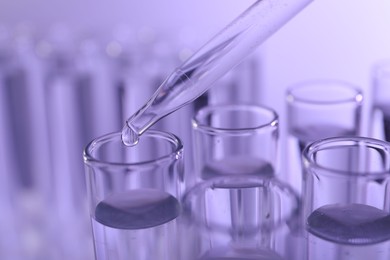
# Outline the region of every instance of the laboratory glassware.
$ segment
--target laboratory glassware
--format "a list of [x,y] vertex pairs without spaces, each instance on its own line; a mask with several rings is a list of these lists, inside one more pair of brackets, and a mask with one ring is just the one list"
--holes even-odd
[[[254,105],[242,105],[221,105],[207,106],[200,109],[195,115],[192,121],[193,131],[193,141],[194,171],[191,176],[187,176],[190,183],[197,182],[224,175],[230,176],[235,175],[261,175],[269,177],[275,176],[278,169],[278,164],[277,155],[279,131],[278,126],[278,114],[273,110],[266,107]],[[190,180],[190,178],[195,178],[195,180]]]
[[372,116],[371,125],[372,137],[385,140],[390,142],[390,59],[386,59],[378,62],[373,66],[371,74],[372,80],[372,95],[373,95],[371,107],[373,108],[371,116]]
[[3,174],[0,174],[0,210],[2,213],[0,216],[0,227],[3,232],[9,234],[9,238],[4,236],[0,238],[0,258],[8,259],[13,258],[19,258],[23,256],[23,251],[20,247],[20,242],[17,235],[16,228],[17,223],[14,216],[16,211],[11,199],[11,194],[14,195],[15,191],[13,182],[15,174],[14,165],[14,160],[12,148],[13,144],[11,136],[12,127],[9,125],[12,120],[12,107],[8,100],[10,89],[6,80],[9,74],[11,57],[13,52],[8,34],[8,28],[1,26],[0,29],[0,98],[0,123],[3,127],[0,128],[0,141],[2,144],[0,147],[0,170]]
[[83,36],[76,40],[80,35],[61,27],[55,28],[41,39],[38,48],[40,56],[45,67],[44,75],[45,79],[45,101],[49,132],[47,137],[50,145],[50,156],[53,192],[51,196],[55,203],[55,216],[53,225],[60,236],[54,236],[56,240],[57,252],[63,257],[71,259],[93,259],[93,242],[87,204],[83,161],[81,154],[85,145],[94,138],[103,134],[114,131],[119,127],[121,121],[117,99],[117,94],[110,81],[108,67],[99,44],[95,38]]
[[173,260],[178,259],[178,246],[177,221],[181,214],[180,200],[184,185],[183,147],[181,141],[174,135],[169,133],[151,129],[147,132],[137,145],[131,147],[123,145],[120,132],[105,135],[94,140],[87,145],[84,151],[84,157],[89,206],[94,238],[96,260],[149,259]]
[[179,230],[184,234],[186,239],[181,246],[181,259],[193,260],[220,259],[262,259],[285,260],[301,259],[301,241],[299,237],[299,224],[300,200],[294,191],[287,185],[274,178],[268,178],[260,176],[246,176],[236,175],[218,177],[199,183],[186,192],[182,200],[183,216],[181,224],[185,227]]
[[287,138],[283,156],[286,163],[282,173],[291,185],[300,193],[302,184],[302,170],[300,157],[303,149],[308,144],[319,139],[336,136],[349,136],[361,134],[361,126],[363,95],[359,88],[348,82],[331,79],[318,79],[320,80],[305,81],[289,87],[286,92],[287,124]]
[[280,0],[276,1],[270,0],[258,0],[207,43],[185,62],[174,70],[160,86],[145,105],[142,107],[127,120],[122,131],[122,138],[125,145],[134,145],[142,134],[152,125],[163,117],[173,112],[194,100],[207,90],[214,82],[256,49],[261,44],[295,15],[308,5],[313,0]]
[[352,259],[356,260],[365,259],[390,259],[390,206],[389,202],[390,196],[389,190],[390,180],[390,147],[389,143],[376,139],[361,137],[333,137],[314,142],[304,149],[302,157],[304,168],[303,213],[303,221],[307,231],[307,260],[319,259],[340,260]]
[[0,257],[7,259],[26,259],[51,258],[52,246],[49,233],[51,215],[47,213],[52,212],[52,205],[50,199],[50,169],[45,116],[43,103],[44,95],[42,85],[41,65],[34,53],[35,34],[31,31],[21,31],[16,27],[11,30],[12,34],[0,52],[4,51],[4,55],[0,54],[0,79],[0,94],[1,126],[0,135],[2,146],[0,150],[1,184],[7,187],[1,191],[8,193],[1,196],[5,203],[0,205],[8,208],[2,210],[2,224],[5,224],[3,230],[7,235],[0,239],[1,248]]

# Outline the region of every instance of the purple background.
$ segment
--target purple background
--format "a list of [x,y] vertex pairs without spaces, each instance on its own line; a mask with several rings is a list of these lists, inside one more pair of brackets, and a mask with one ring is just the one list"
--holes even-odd
[[[371,66],[377,61],[390,57],[390,1],[384,0],[358,1],[354,0],[316,0],[289,23],[263,44],[250,59],[256,60],[254,75],[258,89],[249,95],[251,102],[270,106],[280,114],[282,131],[281,142],[284,138],[285,92],[287,87],[301,81],[320,78],[333,78],[348,81],[357,85],[364,91],[368,105],[370,104],[371,84]],[[146,42],[153,38],[159,39],[162,35],[180,47],[187,46],[189,53],[198,48],[250,5],[255,1],[241,0],[199,0],[195,1],[173,0],[135,0],[131,1],[115,0],[67,0],[1,0],[0,5],[0,30],[2,25],[13,34],[31,27],[36,35],[44,35],[56,25],[65,25],[73,35],[88,33],[95,34],[104,41],[109,41],[117,27],[128,28],[132,34],[136,32],[141,41]],[[0,153],[1,179],[4,185],[11,179],[4,173],[2,164],[10,157]],[[29,246],[36,246],[38,239],[29,231],[22,240]],[[65,256],[59,259],[87,259],[84,252],[78,253],[79,249],[75,247],[73,256]],[[5,254],[7,247],[0,238],[0,259],[18,259]],[[2,152],[6,151],[8,147],[21,146],[8,138],[4,143]],[[143,96],[134,102],[139,106],[152,94],[144,90]],[[130,105],[122,112],[126,118],[136,106]],[[182,110],[177,116],[186,118],[192,112]],[[160,76],[166,76],[171,66],[165,66],[166,72],[160,67]],[[38,69],[32,63],[28,63],[33,73],[39,74]],[[70,162],[63,161],[64,165],[55,166],[66,170]],[[365,106],[364,114],[368,121],[369,106]],[[68,241],[76,241],[73,233],[68,235]],[[167,125],[172,125],[177,119],[172,120],[166,119]],[[36,220],[26,219],[27,227]],[[49,155],[48,151],[42,148],[42,154]],[[176,47],[168,44],[165,50]],[[66,246],[58,246],[67,250],[73,250]],[[42,119],[30,118],[31,122]],[[21,212],[10,212],[11,216]],[[67,243],[65,239],[57,243]],[[30,259],[50,259],[42,257]],[[81,162],[81,151],[74,151],[79,153]],[[184,140],[189,136],[181,136]],[[39,132],[39,126],[34,130]],[[28,259],[26,255],[22,259]]]

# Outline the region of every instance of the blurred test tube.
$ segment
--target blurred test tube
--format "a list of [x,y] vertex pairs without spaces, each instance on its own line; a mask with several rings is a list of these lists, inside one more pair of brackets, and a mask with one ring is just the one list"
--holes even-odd
[[11,193],[10,176],[11,178],[13,172],[12,168],[12,154],[8,151],[8,147],[12,147],[12,143],[9,137],[9,130],[7,126],[11,119],[6,105],[7,87],[5,83],[6,70],[12,53],[8,28],[5,26],[0,26],[0,123],[3,127],[0,128],[0,139],[2,144],[0,147],[0,167],[2,174],[0,174],[0,210],[4,213],[0,215],[0,229],[11,235],[7,239],[1,238],[0,241],[0,258],[9,258],[13,256],[12,254],[18,252],[17,241],[15,234],[15,223],[12,222]]
[[50,256],[51,248],[45,245],[48,235],[47,212],[50,212],[49,189],[50,185],[48,155],[48,148],[46,138],[47,134],[45,126],[45,119],[43,101],[43,94],[40,63],[35,57],[33,48],[35,35],[30,26],[22,24],[13,29],[9,43],[12,48],[2,48],[3,52],[0,63],[1,77],[0,97],[1,101],[1,121],[2,125],[1,136],[2,142],[1,161],[3,185],[7,186],[5,198],[10,200],[5,205],[10,215],[6,222],[7,229],[12,229],[9,236],[5,237],[5,250],[0,253],[4,253],[8,259],[40,259]]
[[53,192],[55,197],[56,207],[57,242],[59,247],[59,252],[65,255],[67,259],[91,259],[93,255],[92,240],[86,201],[85,180],[83,174],[84,168],[81,154],[84,146],[95,137],[118,129],[120,122],[116,119],[119,111],[115,109],[114,99],[115,93],[110,87],[104,60],[98,43],[91,39],[80,41],[80,45],[76,46],[77,41],[74,33],[62,27],[54,29],[41,43],[41,52],[45,65],[46,109],[47,110],[51,159],[51,167],[54,183]]

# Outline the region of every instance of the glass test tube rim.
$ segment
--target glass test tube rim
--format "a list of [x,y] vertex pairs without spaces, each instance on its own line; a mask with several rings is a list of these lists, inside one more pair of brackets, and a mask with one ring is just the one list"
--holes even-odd
[[[355,103],[359,105],[363,103],[363,92],[357,85],[347,81],[338,79],[314,79],[297,83],[287,88],[286,92],[286,96],[287,102],[291,104],[296,103],[315,105],[345,104],[346,103]],[[347,97],[340,97],[329,99],[321,99],[310,97],[306,97],[302,95],[298,92],[316,88],[320,90],[324,90],[325,89],[329,91],[330,86],[335,90],[342,90],[351,92]]]
[[169,132],[151,129],[149,129],[144,135],[144,137],[160,138],[172,144],[174,150],[168,154],[158,157],[152,160],[146,160],[138,162],[119,162],[103,161],[95,156],[94,156],[93,152],[97,149],[106,144],[112,141],[115,141],[125,149],[135,149],[138,144],[135,146],[127,146],[122,143],[121,136],[121,132],[115,132],[111,133],[98,137],[87,144],[83,152],[84,163],[87,165],[92,165],[95,167],[116,167],[121,168],[125,167],[128,169],[146,167],[151,167],[152,165],[156,165],[163,164],[172,160],[171,158],[178,159],[183,157],[183,144],[180,138],[174,134]]
[[[192,119],[192,125],[194,129],[213,135],[221,135],[239,136],[252,135],[254,131],[258,132],[269,131],[269,129],[277,129],[279,122],[279,117],[277,113],[274,109],[264,106],[245,104],[240,104],[230,105],[222,104],[220,105],[211,105],[201,108]],[[223,109],[233,111],[241,111],[246,110],[252,113],[260,112],[263,113],[265,112],[269,114],[271,119],[267,123],[259,124],[255,126],[247,127],[229,128],[217,127],[209,126],[203,123],[201,119],[209,114],[214,111],[219,109]]]
[[307,164],[306,168],[310,168],[317,172],[320,170],[322,175],[331,176],[335,178],[357,179],[366,178],[376,180],[374,179],[386,178],[390,178],[390,165],[387,165],[389,170],[385,171],[374,171],[366,172],[348,171],[322,166],[316,163],[314,158],[316,153],[322,150],[331,149],[335,147],[347,147],[351,146],[360,147],[364,146],[367,148],[378,150],[384,150],[388,152],[390,157],[390,143],[377,139],[368,137],[356,136],[345,137],[331,137],[318,140],[313,142],[305,147],[302,153],[303,164]]
[[302,201],[298,195],[287,183],[283,182],[276,178],[272,178],[259,176],[254,176],[242,175],[240,176],[216,177],[197,184],[186,191],[181,201],[183,213],[186,219],[190,219],[192,225],[194,225],[202,231],[214,231],[223,234],[228,234],[231,230],[230,228],[223,225],[211,222],[207,222],[207,225],[204,225],[203,221],[197,217],[188,217],[190,200],[195,196],[201,194],[206,194],[204,193],[208,188],[212,190],[216,188],[225,189],[229,189],[229,186],[222,186],[228,184],[232,184],[233,189],[241,189],[236,185],[242,183],[242,188],[264,187],[266,183],[278,188],[280,192],[282,192],[286,194],[293,204],[290,211],[271,225],[268,223],[260,225],[256,229],[250,231],[257,234],[261,229],[274,230],[278,230],[284,224],[294,224],[294,221],[299,219],[302,207]]

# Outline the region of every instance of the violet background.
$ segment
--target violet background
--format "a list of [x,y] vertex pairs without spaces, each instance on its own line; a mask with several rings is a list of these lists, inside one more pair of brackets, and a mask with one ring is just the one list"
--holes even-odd
[[[390,1],[384,0],[361,1],[351,0],[316,0],[262,45],[250,58],[257,61],[256,74],[258,87],[251,101],[272,107],[279,113],[281,120],[281,143],[283,143],[285,108],[284,94],[287,87],[298,82],[310,79],[325,78],[341,79],[355,84],[363,90],[368,104],[364,109],[365,116],[363,121],[369,124],[369,115],[371,88],[371,67],[377,61],[390,57]],[[179,45],[187,45],[195,50],[255,1],[241,0],[200,0],[194,1],[172,0],[153,1],[147,0],[138,1],[108,0],[93,1],[89,0],[80,1],[74,0],[0,0],[0,24],[12,31],[23,25],[30,24],[38,34],[44,34],[57,24],[65,25],[73,33],[87,32],[96,34],[100,39],[109,39],[117,25],[150,34],[167,35]],[[0,259],[50,259],[30,253],[19,258],[11,253],[7,255],[7,245],[0,242]],[[80,252],[74,247],[75,254],[71,256],[53,253],[57,259],[87,259],[91,252]],[[145,93],[143,98],[147,98],[150,93]],[[43,247],[52,246],[43,242]],[[13,140],[7,140],[9,146]],[[41,154],[48,154],[44,150]],[[37,241],[29,237],[30,241]],[[139,105],[143,104],[141,98]],[[169,124],[176,121],[172,119]]]

